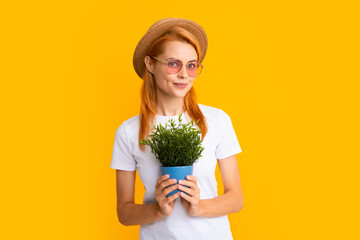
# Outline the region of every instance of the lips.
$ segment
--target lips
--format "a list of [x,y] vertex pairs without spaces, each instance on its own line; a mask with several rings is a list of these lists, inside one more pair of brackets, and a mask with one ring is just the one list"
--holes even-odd
[[187,85],[188,84],[180,83],[175,83],[173,84],[179,87],[186,87]]

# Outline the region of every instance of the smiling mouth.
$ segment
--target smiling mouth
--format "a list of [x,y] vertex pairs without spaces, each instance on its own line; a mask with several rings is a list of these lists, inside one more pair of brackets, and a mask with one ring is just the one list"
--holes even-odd
[[179,88],[184,88],[188,85],[187,84],[175,83],[173,84]]

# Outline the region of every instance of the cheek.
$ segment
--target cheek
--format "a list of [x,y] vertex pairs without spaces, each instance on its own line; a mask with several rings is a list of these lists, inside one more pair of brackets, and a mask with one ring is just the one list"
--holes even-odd
[[168,87],[172,84],[173,80],[170,79],[165,76],[163,76],[159,75],[156,79],[155,82],[157,86],[158,87],[162,89],[163,89],[170,88]]

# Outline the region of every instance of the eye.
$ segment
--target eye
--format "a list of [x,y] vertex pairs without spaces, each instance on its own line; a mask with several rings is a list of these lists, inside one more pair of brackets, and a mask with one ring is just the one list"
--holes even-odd
[[197,67],[197,65],[193,63],[190,63],[188,66],[189,69],[196,69]]
[[179,65],[180,64],[176,61],[169,61],[168,64],[168,66],[173,68],[174,67],[178,67]]

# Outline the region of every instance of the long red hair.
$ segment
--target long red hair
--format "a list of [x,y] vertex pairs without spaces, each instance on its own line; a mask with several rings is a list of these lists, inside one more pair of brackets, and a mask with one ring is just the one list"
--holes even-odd
[[[139,135],[139,141],[142,139],[147,139],[150,133],[152,126],[156,119],[157,110],[156,106],[157,101],[156,86],[155,81],[151,73],[145,68],[142,77],[143,81],[140,92],[141,101],[139,118],[140,122]],[[150,48],[147,55],[154,56],[158,56],[163,52],[165,43],[176,40],[191,44],[196,50],[198,57],[198,62],[200,58],[201,60],[200,44],[195,36],[183,28],[176,26],[167,31],[168,32],[157,39]],[[202,134],[202,140],[206,136],[208,129],[205,118],[198,105],[195,91],[193,86],[184,98],[184,103],[183,112],[186,111],[189,116],[195,123],[199,120],[198,127]],[[139,148],[143,151],[145,151],[145,146],[139,142]]]

